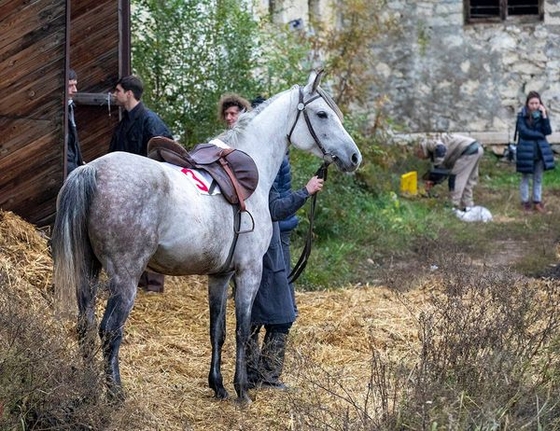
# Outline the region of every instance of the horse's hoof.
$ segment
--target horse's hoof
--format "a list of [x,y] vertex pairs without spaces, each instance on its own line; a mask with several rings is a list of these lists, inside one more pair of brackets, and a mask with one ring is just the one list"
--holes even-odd
[[126,398],[124,391],[120,388],[116,388],[112,389],[107,390],[107,397],[109,404],[113,405],[114,406],[121,406],[123,405]]
[[215,390],[215,393],[214,397],[219,400],[227,400],[229,397],[229,395],[226,389],[224,388],[219,389]]
[[237,404],[242,407],[245,407],[251,404],[252,403],[252,399],[249,397],[247,393],[243,394],[245,395],[239,396],[236,400]]

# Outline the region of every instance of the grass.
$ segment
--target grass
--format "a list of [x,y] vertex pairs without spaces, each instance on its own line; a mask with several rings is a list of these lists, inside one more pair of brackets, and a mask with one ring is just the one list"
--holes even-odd
[[[479,258],[500,252],[499,247],[524,247],[523,256],[514,264],[519,271],[526,274],[535,274],[543,271],[556,261],[555,244],[560,226],[551,215],[527,218],[520,210],[518,191],[520,177],[513,164],[499,160],[488,151],[481,162],[479,183],[475,190],[475,202],[490,209],[494,216],[494,221],[486,224],[461,222],[450,212],[445,184],[437,185],[430,197],[425,193],[419,180],[420,194],[415,197],[400,196],[400,175],[411,170],[417,170],[420,177],[428,166],[400,149],[390,156],[393,164],[376,172],[375,187],[365,187],[359,176],[345,176],[331,167],[325,190],[318,196],[313,248],[306,270],[298,281],[298,289],[315,290],[353,284],[373,282],[380,279],[380,270],[386,269],[388,263],[397,260],[417,260],[423,244],[440,241],[454,242],[473,256]],[[545,172],[543,195],[549,209],[555,210],[560,194],[560,169]],[[294,184],[304,183],[313,173],[314,161],[305,157],[293,158]],[[309,225],[305,206],[300,212],[301,223],[293,235],[292,258],[297,259],[301,251],[301,246]]]

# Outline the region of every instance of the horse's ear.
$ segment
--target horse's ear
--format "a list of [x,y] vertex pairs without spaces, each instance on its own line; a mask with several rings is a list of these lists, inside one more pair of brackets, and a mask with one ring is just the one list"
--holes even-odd
[[305,87],[305,89],[308,94],[312,94],[316,92],[321,80],[324,70],[322,68],[317,70],[312,70],[308,79],[308,83]]

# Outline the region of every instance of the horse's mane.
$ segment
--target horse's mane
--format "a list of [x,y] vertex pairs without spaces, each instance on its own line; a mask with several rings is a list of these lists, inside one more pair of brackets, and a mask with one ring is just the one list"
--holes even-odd
[[234,127],[224,132],[220,137],[220,138],[229,145],[235,147],[240,137],[251,122],[256,117],[262,112],[279,97],[290,90],[286,90],[273,96],[260,104],[252,110],[242,113],[239,117]]

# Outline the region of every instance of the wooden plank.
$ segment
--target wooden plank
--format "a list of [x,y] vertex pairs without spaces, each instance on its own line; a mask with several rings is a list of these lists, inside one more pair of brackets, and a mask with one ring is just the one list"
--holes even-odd
[[31,47],[38,41],[45,37],[57,32],[58,26],[64,25],[65,17],[65,3],[60,1],[56,2],[43,1],[27,2],[20,0],[17,2],[13,2],[12,7],[14,7],[16,13],[10,13],[3,15],[0,21],[0,34],[2,34],[0,41],[0,59],[4,56],[11,57],[18,51]]
[[[475,132],[456,131],[447,133],[456,133],[461,135],[470,136],[476,139],[485,146],[496,145],[505,145],[513,141],[513,135],[506,132]],[[434,136],[438,134],[434,132],[432,133],[421,133],[399,134],[395,134],[394,138],[396,142],[416,142],[430,135]],[[554,132],[550,135],[546,137],[550,144],[560,144],[560,132]]]
[[[113,87],[119,76],[121,64],[129,64],[130,53],[128,48],[121,52],[123,44],[120,39],[124,35],[128,41],[130,29],[120,27],[119,13],[123,12],[122,22],[128,22],[129,0],[0,0],[0,93],[4,96],[0,101],[0,175],[0,208],[16,212],[31,222],[41,226],[52,221],[55,210],[56,196],[64,178],[65,150],[64,130],[67,120],[65,68],[67,59],[77,72],[79,90],[89,94],[106,95]],[[107,152],[112,132],[119,119],[119,110],[115,105],[96,104],[98,95],[90,99],[93,105],[77,105],[76,119],[84,160],[89,161]]]
[[115,99],[112,94],[112,92],[102,93],[93,93],[77,92],[73,97],[74,102],[78,105],[83,105],[102,106],[107,107],[108,104],[115,106]]
[[[78,89],[80,93],[92,95],[96,93],[100,96],[91,96],[93,105],[85,105],[79,93],[76,98],[76,119],[83,157],[87,162],[102,155],[107,153],[112,133],[119,120],[119,109],[113,105],[110,110],[105,102],[106,96],[113,88],[119,77],[120,56],[130,57],[130,52],[120,53],[119,16],[119,2],[104,0],[81,0],[72,2],[71,52],[72,66],[78,74]],[[98,97],[104,101],[95,106],[95,101]],[[87,38],[81,37],[87,33]],[[125,9],[126,15],[129,9]]]
[[0,101],[0,200],[0,208],[16,212],[31,222],[45,221],[54,214],[56,195],[63,180],[64,141],[63,137],[64,99],[66,85],[64,76],[66,36],[66,2],[46,0],[9,0],[0,2],[0,93],[4,96]]

